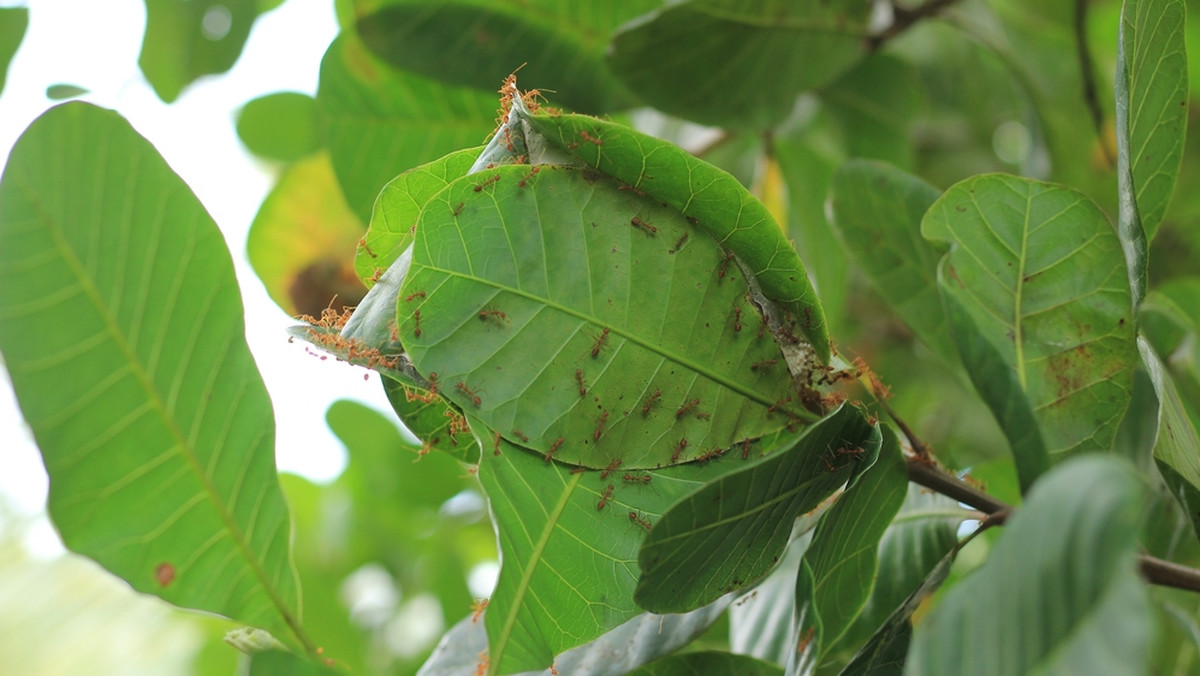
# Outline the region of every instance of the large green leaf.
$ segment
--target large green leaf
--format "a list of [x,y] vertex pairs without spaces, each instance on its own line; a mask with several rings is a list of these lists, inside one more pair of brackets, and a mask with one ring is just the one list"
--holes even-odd
[[837,123],[848,154],[853,157],[878,159],[908,168],[914,163],[915,144],[910,140],[909,129],[921,107],[921,84],[916,69],[906,61],[887,53],[877,53],[864,60],[820,92],[821,101]]
[[693,464],[653,471],[610,470],[577,472],[557,463],[549,463],[502,439],[496,440],[477,419],[470,422],[484,446],[478,476],[489,497],[501,551],[502,569],[485,618],[491,667],[503,673],[546,668],[558,654],[596,638],[643,612],[632,600],[637,577],[637,552],[648,531],[671,504],[698,488],[702,482],[738,466],[741,461],[733,455],[705,465]]
[[1165,214],[1182,158],[1188,110],[1187,58],[1184,31],[1185,3],[1181,0],[1126,0],[1122,10],[1116,81],[1116,126],[1120,207],[1119,226],[1128,262],[1134,303],[1140,302],[1146,291],[1146,264],[1147,242],[1152,239]]
[[53,108],[32,124],[14,147],[0,185],[0,345],[22,410],[34,433],[50,476],[49,512],[68,548],[92,558],[136,588],[181,606],[215,612],[271,631],[282,640],[312,649],[297,612],[299,591],[289,553],[289,517],[274,468],[274,429],[271,404],[243,337],[243,313],[230,257],[218,230],[197,199],[144,139],[116,114],[79,102]]
[[1138,317],[1141,334],[1148,340],[1162,358],[1185,402],[1195,411],[1200,412],[1200,277],[1189,277],[1173,280],[1151,291],[1139,307]]
[[630,672],[630,676],[691,676],[695,674],[735,674],[739,676],[782,676],[784,672],[781,667],[749,656],[717,651],[697,651],[670,656],[646,665],[634,671]]
[[1139,339],[1140,353],[1158,399],[1157,422],[1157,438],[1154,445],[1153,457],[1164,480],[1187,516],[1196,534],[1200,537],[1200,437],[1188,414],[1171,377],[1165,373],[1161,362],[1145,340]]
[[759,330],[762,320],[746,298],[748,290],[739,267],[729,263],[715,242],[695,231],[679,212],[631,191],[594,170],[514,164],[456,179],[425,206],[418,219],[412,264],[399,295],[399,335],[416,368],[436,383],[443,395],[521,445],[573,464],[602,468],[619,459],[627,467],[658,467],[699,458],[816,416],[796,402],[778,344]]
[[606,0],[575,1],[566,5],[556,2],[523,2],[516,0],[460,0],[445,2],[395,2],[359,20],[356,27],[365,44],[395,67],[450,84],[493,92],[508,74],[520,69],[522,79],[553,91],[552,100],[574,110],[598,114],[634,105],[636,101],[610,72],[604,58],[609,32],[624,21],[659,7],[657,0],[614,2]]
[[14,7],[12,8],[0,8],[0,92],[4,87],[9,65],[23,39],[28,24],[29,10],[23,7]]
[[285,162],[297,160],[316,151],[320,146],[320,140],[316,102],[310,95],[296,92],[274,92],[251,100],[238,112],[236,125],[238,136],[250,151],[263,158]]
[[161,100],[170,103],[177,98],[185,86],[202,76],[226,72],[237,61],[259,11],[255,0],[197,0],[186,2],[175,0],[146,0],[146,29],[138,62],[145,76]]
[[395,70],[371,55],[354,34],[345,33],[330,45],[322,62],[317,98],[325,142],[348,203],[364,222],[370,221],[372,204],[385,184],[403,171],[465,147],[478,145],[495,127],[496,95],[464,88],[446,86],[415,74]]
[[938,250],[920,236],[920,222],[928,208],[938,199],[939,191],[920,179],[881,162],[864,160],[850,160],[835,173],[829,194],[833,225],[844,246],[879,294],[931,350],[945,358],[954,359],[955,352],[937,290],[936,275]]
[[[1046,463],[1034,444],[1019,440],[1039,433],[1046,453],[1053,455],[1109,449],[1130,398],[1136,354],[1129,287],[1120,242],[1109,221],[1093,202],[1077,191],[1028,179],[996,174],[973,177],[951,187],[931,206],[921,225],[924,237],[952,245],[940,268],[939,285],[965,367],[1012,443],[1023,487],[1027,488]],[[1037,429],[1026,429],[1031,414]]]
[[811,427],[789,447],[708,484],[675,505],[658,523],[637,557],[642,574],[635,597],[640,605],[655,612],[680,612],[699,607],[722,595],[759,580],[780,560],[796,517],[811,511],[875,460],[882,438],[877,426],[871,425],[857,408],[844,406]]
[[609,58],[613,70],[635,94],[651,105],[669,114],[709,125],[763,129],[777,125],[790,114],[799,93],[828,83],[865,55],[867,5],[860,3],[780,3],[769,0],[699,0],[671,4],[626,26],[614,36]]
[[796,317],[800,329],[808,338],[819,359],[827,363],[830,354],[823,312],[800,259],[765,206],[727,173],[700,160],[669,143],[655,139],[614,123],[586,116],[538,114],[523,116],[530,124],[560,148],[631,187],[683,213],[689,221],[707,232],[737,257],[753,276],[766,297],[781,304]]
[[1130,468],[1114,458],[1095,455],[1070,460],[1044,476],[1029,494],[1025,505],[1010,517],[985,563],[946,594],[917,630],[905,674],[972,674],[982,676],[1006,674],[1116,673],[1145,674],[1153,630],[1149,595],[1136,570],[1136,538],[1145,490]]
[[796,577],[804,553],[811,541],[812,530],[819,518],[820,510],[816,514],[806,515],[792,532],[801,533],[793,538],[776,568],[761,582],[731,605],[729,611],[729,643],[731,651],[749,655],[784,666],[794,651],[794,620]]
[[840,639],[860,612],[871,593],[877,569],[877,552],[880,541],[904,500],[908,483],[906,465],[894,432],[888,427],[883,427],[879,459],[838,501],[818,525],[811,544],[805,553],[795,590],[799,640],[794,657],[800,671],[806,671],[818,663]]

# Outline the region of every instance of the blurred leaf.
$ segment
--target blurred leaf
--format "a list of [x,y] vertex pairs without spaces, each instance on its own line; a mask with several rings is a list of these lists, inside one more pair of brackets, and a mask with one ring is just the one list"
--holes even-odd
[[905,461],[894,432],[890,427],[884,426],[878,460],[834,505],[821,521],[804,556],[795,589],[799,643],[793,655],[798,670],[805,672],[817,664],[841,638],[861,611],[873,588],[878,567],[877,552],[881,538],[904,501],[908,481]]
[[237,132],[240,139],[252,153],[266,159],[288,162],[298,160],[317,151],[320,147],[316,101],[310,95],[294,92],[277,92],[261,96],[248,102],[239,112],[237,118]]
[[248,676],[277,676],[285,673],[291,676],[313,676],[332,675],[341,673],[340,671],[289,652],[277,650],[270,650],[257,653],[249,657]]
[[738,466],[741,461],[730,456],[707,464],[692,464],[652,471],[574,471],[558,463],[549,462],[501,439],[498,454],[492,451],[494,442],[480,421],[470,420],[485,447],[478,476],[488,495],[500,545],[502,569],[485,617],[492,668],[504,673],[546,668],[558,654],[595,639],[641,613],[633,598],[639,547],[646,536],[646,526],[653,526],[670,505],[711,479]]
[[1153,627],[1148,593],[1136,570],[1136,533],[1145,491],[1134,473],[1123,463],[1108,457],[1094,455],[1071,460],[1045,475],[1030,492],[1026,503],[1010,517],[984,565],[949,591],[920,625],[906,667],[906,674],[956,674],[1102,673],[1145,674]]
[[67,84],[55,84],[46,88],[46,97],[51,100],[61,100],[75,98],[89,93],[89,90],[75,85]]
[[9,65],[21,43],[27,28],[29,15],[28,7],[12,7],[10,8],[0,8],[0,92],[4,88]]
[[1174,280],[1150,292],[1139,308],[1138,319],[1141,332],[1152,345],[1163,360],[1183,398],[1195,411],[1200,412],[1200,277],[1191,277]]
[[332,306],[355,306],[366,292],[350,267],[350,260],[363,231],[363,225],[345,205],[325,152],[294,162],[287,167],[261,206],[251,226],[247,241],[249,261],[273,300],[290,315],[306,314],[319,317],[323,309]]
[[910,138],[909,129],[922,105],[920,80],[914,67],[904,60],[887,53],[876,53],[858,64],[820,92],[820,98],[841,129],[841,135],[848,154],[852,157],[879,159],[905,168],[913,167],[914,159],[914,144]]
[[[997,174],[970,178],[951,187],[930,208],[921,225],[925,238],[952,244],[939,269],[939,284],[964,366],[1011,442],[1023,490],[1046,467],[1048,456],[1109,449],[1130,398],[1136,354],[1129,290],[1118,238],[1104,214],[1088,198],[1077,191],[1032,180]],[[1029,430],[1030,416],[1037,424]]]
[[[785,550],[785,554],[775,570],[751,591],[738,598],[730,607],[729,614],[730,626],[729,647],[731,651],[752,656],[784,666],[795,649],[793,625],[794,619],[796,578],[801,560],[811,540],[811,528],[803,534],[794,537]],[[812,519],[815,523],[818,519],[809,514],[801,519]],[[797,526],[793,531],[793,535],[803,527]]]
[[370,288],[378,279],[381,270],[387,270],[413,242],[416,224],[422,208],[435,194],[455,179],[465,175],[480,154],[482,147],[476,147],[457,151],[438,159],[406,171],[385,185],[374,205],[367,235],[359,244],[355,257],[355,269],[360,279]]
[[669,114],[713,126],[764,129],[780,124],[791,112],[799,93],[824,85],[848,69],[865,54],[866,4],[831,6],[826,3],[778,3],[762,0],[747,3],[736,0],[698,0],[691,2],[671,4],[626,25],[613,38],[608,59],[614,73],[645,102]]
[[1187,118],[1188,84],[1184,26],[1185,6],[1183,0],[1130,0],[1124,3],[1120,25],[1120,46],[1117,57],[1116,114],[1120,208],[1119,228],[1128,263],[1134,304],[1139,304],[1146,292],[1147,241],[1153,238],[1167,208],[1182,158]]
[[735,674],[739,676],[782,676],[784,672],[781,667],[749,656],[717,651],[701,651],[673,655],[656,661],[630,672],[630,676],[691,676],[695,674]]
[[792,399],[793,388],[778,345],[767,335],[755,334],[761,320],[746,299],[748,289],[738,266],[728,263],[715,241],[693,231],[683,215],[594,171],[547,165],[500,167],[454,180],[424,207],[418,221],[412,267],[399,294],[399,333],[408,355],[422,374],[436,373],[441,394],[511,441],[565,462],[601,469],[618,460],[627,468],[658,467],[696,459],[815,417]]
[[359,20],[356,28],[366,46],[393,66],[455,86],[465,86],[490,92],[496,90],[510,73],[520,70],[522,79],[553,91],[548,96],[569,109],[597,114],[632,106],[637,102],[610,72],[604,58],[610,31],[627,20],[659,7],[657,0],[639,0],[616,3],[605,0],[575,1],[566,6],[556,2],[523,2],[519,0],[460,0],[445,2],[395,2]]
[[243,313],[230,257],[219,231],[197,199],[146,141],[115,113],[79,102],[53,108],[34,122],[15,145],[0,185],[0,344],[21,408],[39,444],[51,482],[48,509],[67,547],[92,558],[137,589],[181,606],[217,613],[268,630],[285,642],[314,648],[298,621],[298,588],[289,553],[289,518],[274,468],[274,427],[271,404],[244,340]]
[[145,0],[147,13],[146,28],[138,63],[159,98],[168,103],[174,102],[186,85],[205,75],[223,73],[231,68],[238,58],[259,11],[254,0]]
[[927,347],[949,363],[957,363],[956,354],[937,292],[936,275],[938,248],[921,238],[920,223],[927,210],[939,197],[939,191],[920,179],[881,162],[851,159],[835,174],[829,193],[833,225],[843,245],[866,275],[875,290]]
[[384,185],[403,171],[465,147],[477,145],[495,128],[496,95],[462,88],[449,87],[414,74],[395,70],[373,57],[352,33],[343,33],[328,49],[322,62],[317,99],[325,143],[348,203],[363,222],[369,221],[373,204]]
[[1145,340],[1139,340],[1140,353],[1158,399],[1159,407],[1156,415],[1158,436],[1154,448],[1154,458],[1163,479],[1182,508],[1198,537],[1200,537],[1200,437],[1182,402],[1170,376],[1164,373],[1161,362]]
[[698,159],[675,146],[614,123],[581,115],[539,115],[527,116],[529,123],[552,142],[588,164],[684,214],[692,224],[704,230],[730,251],[751,272],[766,298],[778,302],[793,315],[821,361],[828,362],[830,352],[823,312],[799,257],[765,206],[728,174]]
[[714,481],[672,506],[653,530],[637,556],[641,573],[636,596],[639,605],[655,612],[680,612],[698,607],[726,593],[753,583],[768,573],[782,557],[795,518],[810,511],[871,464],[878,453],[882,437],[877,427],[870,425],[858,408],[844,406],[809,428],[791,446]]
[[[711,626],[729,605],[729,599],[725,598],[691,613],[666,615],[642,613],[591,642],[565,652],[554,659],[553,667],[536,672],[540,676],[560,674],[576,676],[621,676],[640,665],[672,652],[691,641]],[[467,617],[455,625],[441,640],[431,657],[420,670],[419,676],[459,676],[475,672],[488,648],[484,624],[471,617]]]

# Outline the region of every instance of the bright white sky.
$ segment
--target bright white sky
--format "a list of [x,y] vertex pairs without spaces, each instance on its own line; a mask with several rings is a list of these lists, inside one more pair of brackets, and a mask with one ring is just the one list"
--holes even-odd
[[[47,85],[75,84],[91,91],[82,99],[119,111],[152,143],[193,190],[221,228],[234,257],[246,309],[247,339],[273,399],[277,426],[277,460],[279,467],[320,481],[334,478],[344,466],[344,449],[324,424],[325,410],[335,398],[356,398],[384,411],[390,411],[376,376],[364,383],[362,370],[309,357],[299,344],[289,345],[284,330],[293,322],[271,301],[245,258],[246,235],[258,207],[272,183],[272,168],[255,161],[238,142],[234,126],[236,111],[248,100],[273,91],[316,92],[320,58],[337,32],[332,0],[289,0],[257,21],[239,61],[230,72],[195,83],[169,107],[158,100],[136,65],[146,16],[142,0],[31,0],[30,26],[10,69],[0,103],[0,162],[4,160],[24,128],[53,103],[44,97]],[[5,372],[0,368],[0,498],[27,515],[43,510],[48,483],[40,457],[18,408]],[[29,547],[42,554],[52,554],[62,547],[47,522],[30,532]]]

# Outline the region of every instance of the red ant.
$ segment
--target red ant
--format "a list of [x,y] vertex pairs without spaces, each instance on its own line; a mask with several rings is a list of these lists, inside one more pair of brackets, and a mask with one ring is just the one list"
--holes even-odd
[[640,218],[635,216],[630,221],[631,225],[640,229],[647,233],[650,236],[654,236],[657,231],[656,227],[647,223]]
[[734,259],[735,255],[731,252],[725,255],[719,266],[718,273],[718,277],[722,279],[727,276],[729,263]]
[[609,414],[608,410],[603,410],[602,413],[598,419],[593,435],[593,440],[598,441],[602,435],[604,430],[604,426],[608,418]]
[[422,290],[411,294],[405,298],[405,302],[410,302],[418,298],[422,299],[426,298],[426,292]]
[[512,432],[514,436],[521,440],[523,442],[528,443],[529,439],[522,431],[518,429],[514,429]]
[[723,448],[718,446],[713,448],[696,458],[697,463],[705,463],[715,459],[727,452],[728,448]]
[[420,310],[416,310],[413,315],[414,329],[414,337],[421,337],[420,318]]
[[686,438],[681,438],[677,443],[673,450],[673,453],[670,460],[671,464],[677,462],[681,454],[685,450],[689,443]]
[[678,419],[682,417],[690,411],[697,407],[700,403],[700,399],[696,398],[686,403],[676,411],[675,416]]
[[601,498],[597,506],[597,510],[600,511],[605,507],[609,499],[611,498],[614,488],[613,484],[609,484],[606,489],[601,496]]
[[507,323],[509,321],[505,313],[498,310],[484,309],[479,312],[478,316],[481,321],[487,321],[489,318]]
[[580,135],[584,140],[597,146],[600,146],[602,143],[601,139],[590,135],[587,131],[580,130]]
[[602,480],[605,479],[620,466],[622,462],[620,459],[616,459],[601,473],[600,477]]
[[358,243],[366,252],[371,258],[377,258],[377,254],[376,254],[371,250],[366,241],[366,237],[365,236],[360,239]]
[[630,511],[628,515],[631,521],[639,525],[644,528],[648,531],[651,530],[652,526],[648,521],[640,517],[636,511]]
[[455,388],[467,395],[471,400],[475,407],[479,407],[481,404],[481,398],[464,383],[460,381]]
[[653,405],[657,403],[662,394],[660,388],[650,395],[646,401],[642,409],[643,418],[648,415]]
[[535,165],[531,167],[530,173],[523,178],[518,182],[518,187],[525,187],[528,181],[534,177],[540,170],[540,166]]
[[474,186],[474,192],[480,192],[487,186],[496,182],[500,179],[500,175],[501,174],[497,173],[483,182]]
[[582,397],[586,396],[587,392],[586,384],[585,383],[582,370],[578,369],[575,372],[575,379],[578,385],[579,396]]
[[499,456],[501,452],[500,446],[501,442],[502,436],[500,432],[494,432],[494,455]]
[[603,330],[601,334],[597,339],[592,349],[591,354],[593,358],[598,357],[609,335],[610,329],[606,327]]
[[742,460],[746,460],[748,458],[751,448],[751,440],[747,438],[741,442],[742,452]]
[[456,217],[460,214],[463,209],[465,204],[464,202],[460,202],[453,210],[452,214]]
[[558,437],[554,443],[550,447],[544,457],[545,457],[546,462],[550,462],[552,460],[553,456],[558,450],[560,448],[564,441],[562,437]]
[[475,623],[481,617],[489,602],[489,599],[482,599],[475,602],[472,606],[473,615],[472,616],[472,622]]
[[742,313],[742,309],[740,306],[735,308],[735,319],[734,328],[735,332],[739,332],[742,330],[741,317]]
[[676,242],[672,248],[668,252],[669,254],[673,254],[679,251],[689,238],[689,233],[685,232]]
[[653,477],[649,474],[643,474],[627,473],[623,475],[623,480],[628,483],[634,484],[638,483],[645,484],[649,484]]

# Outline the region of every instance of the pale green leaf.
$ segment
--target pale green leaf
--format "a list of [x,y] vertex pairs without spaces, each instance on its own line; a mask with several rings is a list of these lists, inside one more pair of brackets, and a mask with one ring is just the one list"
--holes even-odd
[[316,102],[310,95],[295,92],[277,92],[259,97],[248,102],[238,113],[236,124],[238,136],[251,152],[263,158],[285,162],[297,160],[318,150],[320,143]]
[[259,11],[255,0],[195,0],[187,2],[176,0],[146,0],[146,29],[138,62],[144,75],[160,98],[167,103],[173,102],[187,85],[204,75],[223,73],[231,68],[237,60]]

